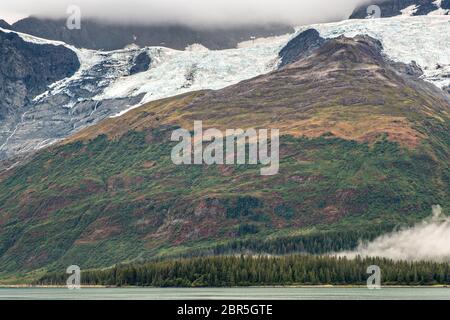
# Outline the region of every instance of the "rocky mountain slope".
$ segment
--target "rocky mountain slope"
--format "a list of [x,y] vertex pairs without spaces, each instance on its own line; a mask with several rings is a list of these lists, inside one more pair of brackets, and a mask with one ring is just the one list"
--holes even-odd
[[36,45],[25,41],[14,33],[6,33],[0,32],[0,129],[0,159],[4,158],[3,152],[4,146],[14,131],[17,123],[21,121],[21,115],[28,111],[28,106],[34,97],[46,91],[48,86],[55,82],[71,76],[76,72],[80,65],[77,55],[72,51],[63,46],[55,46],[46,44],[42,45]]
[[294,32],[292,27],[281,25],[272,25],[268,26],[260,25],[227,29],[215,28],[197,29],[180,25],[148,25],[148,26],[116,24],[88,19],[83,19],[81,30],[67,30],[65,19],[48,19],[36,17],[29,17],[16,22],[11,26],[12,30],[48,39],[61,41],[79,48],[85,48],[97,50],[116,50],[121,49],[131,44],[135,44],[142,47],[153,46],[162,46],[174,49],[183,50],[190,45],[198,43],[212,50],[220,50],[234,48],[241,42],[256,38],[280,35]]
[[[31,152],[68,136],[107,117],[116,115],[134,106],[153,100],[189,91],[208,88],[217,89],[272,70],[276,64],[277,54],[284,38],[243,48],[219,51],[210,51],[200,46],[195,46],[184,51],[178,51],[162,47],[138,48],[134,47],[108,52],[79,49],[63,43],[46,40],[23,34],[18,36],[14,33],[0,30],[1,34],[14,36],[34,48],[51,48],[62,46],[81,62],[73,75],[68,75],[59,81],[41,82],[45,90],[35,90],[33,95],[19,106],[8,104],[17,111],[0,121],[0,159],[8,159]],[[61,66],[70,67],[70,61],[62,61],[64,54],[56,60]],[[38,57],[29,57],[29,63],[38,63]],[[44,75],[52,70],[45,70]],[[19,46],[14,50],[21,51]],[[21,97],[21,92],[15,92]]]
[[[368,36],[345,37],[336,36],[305,52],[305,47],[294,39],[289,48],[289,57],[297,57],[279,69],[216,91],[203,90],[151,102],[117,117],[108,119],[86,129],[59,144],[41,151],[28,162],[5,172],[0,177],[0,268],[3,272],[61,270],[67,265],[76,264],[83,268],[108,266],[121,261],[131,261],[184,254],[190,255],[251,250],[262,252],[288,252],[293,249],[310,252],[343,249],[349,242],[356,245],[359,238],[366,238],[390,228],[420,220],[429,215],[431,205],[440,203],[446,213],[449,209],[450,171],[450,100],[440,88],[419,78],[415,68],[389,59],[381,42]],[[280,173],[273,176],[261,176],[258,166],[247,165],[177,166],[171,162],[171,131],[180,127],[191,129],[194,120],[204,120],[204,128],[280,128]],[[315,243],[300,249],[298,243]]]
[[[353,37],[359,34],[366,34],[381,41],[383,45],[383,52],[392,60],[408,64],[415,60],[416,69],[423,72],[422,78],[447,91],[450,87],[450,47],[446,44],[450,42],[450,21],[448,16],[418,17],[379,19],[368,22],[364,20],[350,20],[336,23],[322,24],[298,28],[297,34],[244,42],[236,49],[210,51],[199,45],[194,45],[183,51],[174,50],[162,47],[130,48],[107,52],[76,48],[67,44],[38,38],[24,34],[19,34],[20,38],[36,48],[42,45],[63,46],[76,54],[81,65],[74,75],[52,83],[45,93],[28,98],[26,105],[19,108],[9,105],[9,109],[18,111],[0,121],[0,159],[10,159],[2,168],[16,164],[15,157],[28,154],[77,132],[108,117],[119,115],[132,108],[151,101],[193,91],[207,89],[219,89],[274,70],[299,57],[291,53],[290,46],[303,45],[306,53],[322,43],[321,39],[332,38],[342,35]],[[297,39],[296,35],[310,28],[317,29],[319,33],[305,34],[303,39]]]
[[49,85],[55,82],[71,76],[76,72],[80,65],[76,54],[63,46],[39,45],[34,45],[21,39],[16,33],[0,33],[0,95],[2,98],[0,102],[0,119],[4,119],[8,114],[15,112],[14,108],[20,108],[29,103],[29,100],[46,91]]
[[4,20],[0,19],[0,28],[9,29],[11,28],[10,24]]
[[368,7],[371,5],[376,5],[381,9],[380,13],[381,17],[410,16],[431,15],[450,15],[450,0],[373,0],[355,9],[349,19],[365,19],[373,13],[368,11]]

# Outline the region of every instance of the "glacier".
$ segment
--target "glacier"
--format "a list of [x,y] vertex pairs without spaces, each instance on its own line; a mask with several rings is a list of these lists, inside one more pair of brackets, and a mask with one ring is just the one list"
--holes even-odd
[[[294,34],[247,41],[238,45],[236,49],[218,50],[209,50],[199,45],[192,45],[182,51],[161,47],[148,47],[142,48],[132,45],[120,50],[110,51],[100,51],[77,48],[58,41],[52,41],[18,33],[23,40],[39,44],[63,45],[76,53],[81,65],[79,69],[72,77],[61,80],[51,85],[47,91],[34,98],[24,114],[16,116],[13,120],[0,122],[0,132],[5,133],[4,138],[0,137],[0,160],[48,146],[86,127],[94,124],[108,117],[118,116],[145,103],[191,91],[210,89],[220,89],[247,79],[276,70],[279,65],[279,52],[290,40],[306,29],[314,28],[325,38],[334,38],[342,35],[353,37],[359,34],[367,34],[381,41],[383,45],[385,55],[394,61],[406,63],[416,62],[423,70],[423,79],[441,88],[450,87],[450,16],[439,15],[427,16],[402,16],[378,19],[346,20],[341,22],[298,26]],[[136,57],[145,52],[151,59],[149,70],[131,75],[130,70]],[[1,28],[1,32],[13,32]]]
[[322,37],[327,38],[333,38],[343,35],[349,37],[353,37],[359,34],[366,34],[381,41],[384,48],[384,52],[391,60],[408,64],[414,61],[421,67],[424,72],[423,79],[432,83],[441,88],[443,88],[450,85],[450,16],[437,16],[400,16],[391,18],[356,20],[346,20],[341,22],[324,24],[318,24],[296,28],[296,34],[297,34],[309,28],[313,28],[319,31]]
[[[424,71],[424,79],[442,88],[450,85],[450,16],[423,16],[411,17],[407,16],[381,19],[349,20],[336,23],[319,24],[297,27],[295,35],[276,37],[265,39],[260,39],[242,44],[239,48],[219,51],[211,51],[206,49],[179,51],[163,48],[147,48],[148,53],[154,62],[149,71],[129,77],[118,77],[100,94],[93,98],[98,100],[118,98],[141,94],[146,94],[140,103],[144,103],[190,91],[206,89],[219,89],[274,70],[278,67],[278,53],[288,41],[305,30],[311,28],[317,29],[323,38],[332,38],[344,35],[348,37],[353,37],[359,34],[367,34],[381,41],[383,45],[385,54],[394,61],[406,63],[416,62]],[[185,76],[191,72],[195,74],[193,83],[188,83]]]

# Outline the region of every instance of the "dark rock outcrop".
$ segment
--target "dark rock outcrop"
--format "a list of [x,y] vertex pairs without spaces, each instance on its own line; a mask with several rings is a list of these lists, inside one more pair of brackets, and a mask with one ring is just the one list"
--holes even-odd
[[0,19],[0,28],[6,29],[10,29],[12,27],[4,20]]
[[450,95],[450,85],[449,85],[445,87],[442,89]]
[[406,64],[399,62],[392,62],[392,64],[399,72],[404,74],[408,76],[412,76],[418,78],[423,75],[423,71],[419,65],[414,61],[413,60],[410,64]]
[[134,64],[131,68],[130,71],[130,75],[146,71],[150,68],[151,60],[149,56],[146,52],[141,52],[134,60]]
[[[378,5],[381,10],[381,17],[391,17],[395,16],[402,15],[401,10],[413,5],[417,5],[417,11],[413,14],[414,16],[421,15],[426,15],[433,11],[439,9],[436,5],[436,0],[375,0],[367,3],[356,8],[350,17],[350,19],[363,19],[368,16],[367,9],[369,5]],[[450,0],[442,0],[441,5],[441,9],[450,9]]]
[[40,45],[24,41],[17,34],[0,32],[0,118],[8,112],[24,106],[28,101],[37,95],[44,92],[50,84],[70,76],[74,74],[81,65],[76,54],[63,46],[45,45]]
[[281,59],[280,67],[281,67],[299,60],[308,56],[315,50],[319,48],[324,44],[326,40],[322,38],[317,30],[313,29],[308,29],[289,41],[287,45],[280,51],[279,55]]
[[142,47],[147,46],[162,46],[182,50],[193,43],[199,43],[210,49],[216,50],[234,48],[240,42],[249,40],[253,37],[264,37],[284,34],[294,32],[293,28],[285,25],[253,26],[228,29],[196,29],[179,25],[170,25],[134,26],[119,24],[104,23],[83,18],[81,30],[67,30],[65,19],[49,19],[30,17],[19,21],[13,24],[13,30],[52,40],[59,40],[75,46],[92,49],[109,50],[121,49],[130,44],[134,43]]
[[[0,109],[2,117],[0,121],[0,169],[10,167],[12,159],[18,159],[28,155],[45,146],[55,142],[139,103],[143,99],[143,94],[122,98],[93,99],[98,95],[117,78],[128,76],[133,66],[136,71],[142,71],[148,68],[146,55],[148,59],[147,50],[135,48],[123,50],[121,54],[108,53],[100,54],[101,59],[89,67],[80,70],[77,54],[65,47],[48,44],[38,44],[24,41],[15,32],[0,34],[2,40],[0,48]],[[48,86],[64,78],[63,86]],[[79,76],[68,79],[78,68]],[[6,159],[5,165],[1,164]]]

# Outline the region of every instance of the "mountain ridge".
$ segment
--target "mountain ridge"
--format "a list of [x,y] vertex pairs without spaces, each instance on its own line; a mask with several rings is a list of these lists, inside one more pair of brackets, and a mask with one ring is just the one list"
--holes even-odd
[[12,30],[52,40],[58,40],[82,48],[108,51],[121,49],[129,45],[134,44],[144,47],[149,46],[163,46],[179,50],[183,50],[190,45],[198,43],[212,50],[220,50],[234,48],[241,42],[257,38],[282,35],[294,31],[292,27],[283,25],[257,26],[251,26],[238,28],[224,29],[218,28],[198,29],[180,25],[129,25],[98,21],[94,19],[83,19],[82,30],[67,30],[65,19],[50,19],[31,16],[18,21],[11,25]]
[[[63,43],[37,38],[23,34],[19,34],[24,40],[37,46],[42,44],[61,45],[76,53],[82,65],[75,76],[52,84],[45,94],[37,97],[17,114],[0,123],[0,144],[2,148],[0,158],[8,161],[0,166],[7,168],[16,163],[15,158],[25,156],[43,147],[56,142],[107,117],[119,115],[146,102],[168,97],[186,92],[209,89],[219,89],[279,68],[280,51],[288,52],[288,43],[300,33],[311,28],[318,30],[321,38],[333,38],[340,35],[351,37],[361,34],[367,34],[383,42],[384,53],[392,60],[407,64],[410,72],[423,72],[421,77],[446,91],[450,90],[450,51],[446,43],[450,42],[448,16],[436,17],[424,16],[403,18],[375,19],[369,23],[365,20],[349,20],[336,23],[312,25],[299,28],[295,35],[266,39],[259,39],[241,44],[239,49],[209,51],[200,46],[193,46],[181,52],[161,47],[138,48],[134,47],[108,52],[78,49]],[[144,57],[144,65],[136,64],[138,56]]]
[[393,17],[403,15],[413,16],[428,15],[450,15],[450,0],[378,0],[373,0],[356,8],[351,15],[349,19],[365,19],[373,13],[368,11],[370,5],[376,5],[381,9],[380,14],[381,18]]

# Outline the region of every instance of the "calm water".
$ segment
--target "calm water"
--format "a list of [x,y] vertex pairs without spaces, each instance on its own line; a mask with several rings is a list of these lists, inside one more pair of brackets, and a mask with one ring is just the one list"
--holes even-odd
[[80,299],[97,300],[108,299],[127,300],[184,300],[197,299],[201,300],[216,299],[229,299],[233,300],[248,299],[260,300],[269,299],[318,300],[344,299],[349,300],[380,300],[385,299],[408,300],[420,299],[443,300],[450,300],[450,288],[384,288],[380,290],[369,290],[365,288],[201,288],[195,289],[169,288],[165,289],[157,288],[83,288],[79,290],[71,290],[58,288],[0,288],[0,300],[11,299],[36,299],[53,300],[57,299],[72,300]]

